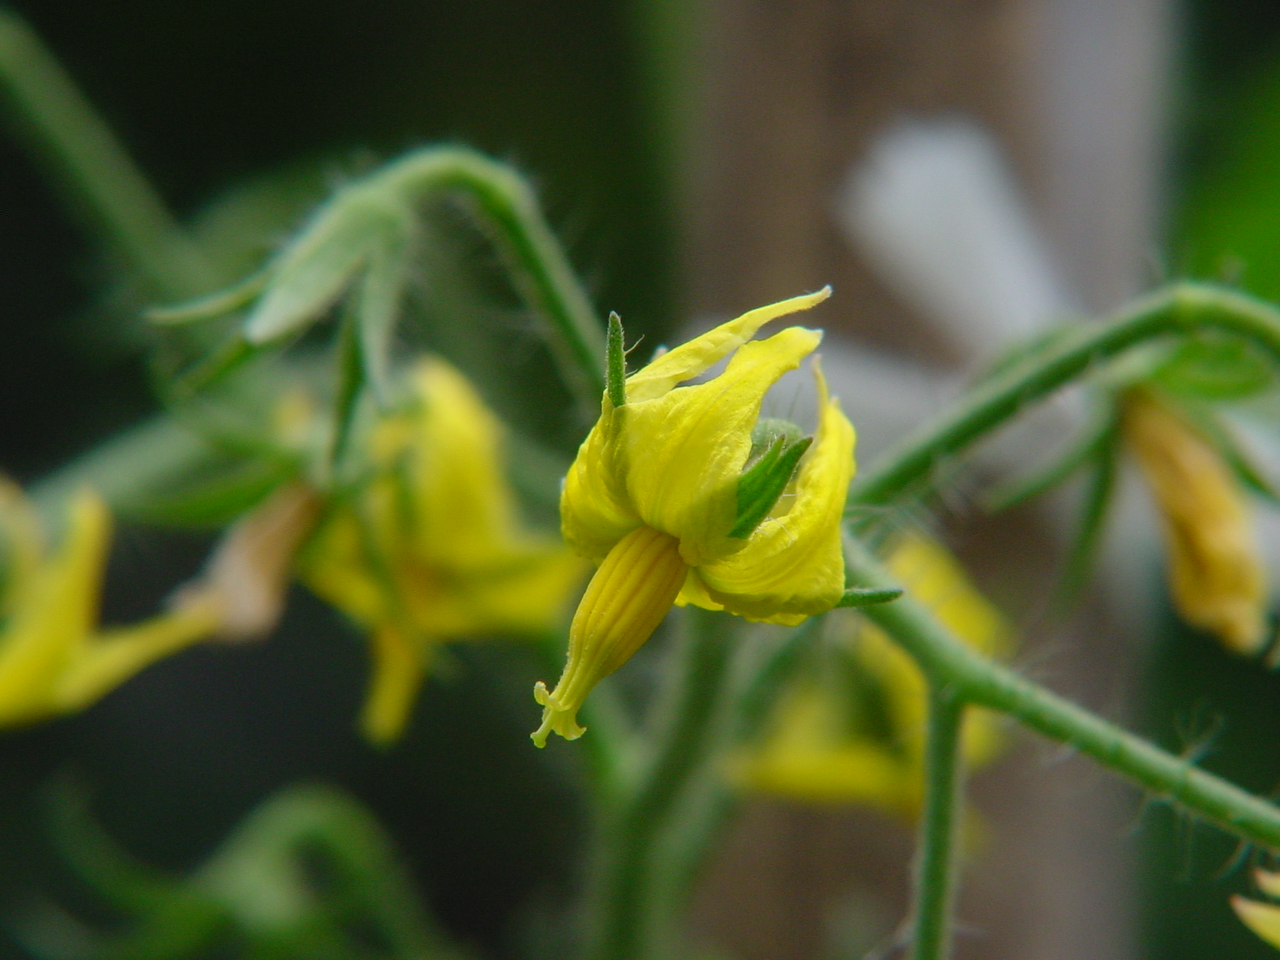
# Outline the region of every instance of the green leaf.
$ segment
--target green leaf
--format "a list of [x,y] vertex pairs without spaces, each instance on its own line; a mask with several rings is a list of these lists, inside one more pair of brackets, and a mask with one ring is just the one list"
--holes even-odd
[[786,436],[778,436],[759,459],[740,476],[737,489],[737,521],[728,536],[745,540],[767,516],[791,480],[800,459],[812,443],[812,436],[790,442]]
[[399,199],[385,197],[379,181],[345,188],[324,205],[269,268],[272,279],[244,326],[243,335],[250,343],[259,344],[273,341],[300,331],[321,317],[337,301],[378,250],[395,249],[411,235],[411,211],[398,206]]
[[1171,392],[1212,400],[1235,400],[1253,396],[1269,388],[1275,381],[1275,365],[1249,342],[1236,338],[1202,336],[1187,339],[1179,345],[1151,378],[1161,387]]

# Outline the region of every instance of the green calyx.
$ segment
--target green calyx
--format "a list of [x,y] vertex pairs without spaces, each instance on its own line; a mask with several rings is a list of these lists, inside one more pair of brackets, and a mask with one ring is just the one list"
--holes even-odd
[[812,443],[813,437],[802,437],[797,426],[784,420],[766,418],[761,420],[753,430],[753,444],[747,467],[739,478],[737,490],[737,519],[729,534],[733,538],[746,539],[769,514],[792,479],[802,456]]

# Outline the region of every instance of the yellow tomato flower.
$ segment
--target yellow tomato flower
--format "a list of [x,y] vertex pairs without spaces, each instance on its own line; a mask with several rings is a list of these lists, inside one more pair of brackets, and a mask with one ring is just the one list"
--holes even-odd
[[156,660],[215,633],[218,623],[216,610],[204,603],[185,604],[137,625],[100,630],[96,622],[110,536],[110,519],[106,506],[94,492],[83,489],[70,501],[65,539],[57,552],[48,551],[34,507],[18,487],[0,478],[0,727],[28,723],[83,709]]
[[361,724],[369,738],[382,745],[395,739],[405,726],[433,643],[495,633],[541,634],[553,629],[583,572],[583,563],[557,542],[527,534],[517,521],[515,500],[501,469],[501,426],[462,375],[439,357],[420,360],[410,376],[412,403],[408,410],[385,418],[372,430],[371,447],[373,474],[355,497],[334,503],[301,557],[300,577],[307,586],[371,633],[375,669]]
[[1267,596],[1266,577],[1247,506],[1239,484],[1217,451],[1172,409],[1146,391],[1134,391],[1125,400],[1122,426],[1159,508],[1169,556],[1171,593],[1176,609],[1188,623],[1216,635],[1227,648],[1245,655],[1258,653],[1267,641]]
[[[845,589],[840,523],[853,467],[854,430],[828,391],[818,363],[813,366],[819,397],[819,422],[812,445],[756,435],[757,462],[773,479],[761,484],[745,480],[762,400],[769,387],[816,349],[821,333],[793,326],[763,340],[750,340],[769,320],[812,307],[829,296],[829,289],[754,310],[662,355],[626,379],[620,406],[605,392],[600,416],[568,472],[561,499],[562,532],[570,547],[599,565],[571,623],[567,666],[552,693],[540,682],[534,694],[545,710],[534,740],[541,747],[552,730],[571,740],[583,734],[575,715],[594,684],[624,663],[653,632],[674,602],[728,611],[753,620],[791,624],[833,608]],[[683,385],[728,356],[725,371],[705,382]]]
[[[1280,905],[1256,901],[1236,895],[1231,898],[1231,905],[1244,924],[1257,935],[1274,947],[1280,950]],[[1280,874],[1257,869],[1253,872],[1255,881],[1264,894],[1274,899],[1280,899]]]
[[[779,705],[774,728],[761,746],[732,764],[731,774],[743,787],[808,802],[865,804],[888,813],[910,817],[918,815],[924,788],[924,737],[928,696],[924,678],[909,655],[877,628],[865,625],[853,638],[853,662],[859,683],[873,686],[873,693],[838,689],[831,683],[798,685]],[[989,656],[1003,657],[1011,650],[1012,631],[1000,613],[976,590],[955,558],[938,543],[918,533],[908,534],[892,551],[887,565],[900,585],[968,645]],[[1003,742],[996,715],[973,707],[966,712],[961,746],[966,764],[975,768],[995,758]]]

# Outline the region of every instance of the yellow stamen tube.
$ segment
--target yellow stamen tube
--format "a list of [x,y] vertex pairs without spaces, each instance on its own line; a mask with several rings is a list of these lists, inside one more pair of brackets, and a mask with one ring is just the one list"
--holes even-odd
[[589,584],[571,623],[567,664],[553,692],[549,692],[542,681],[535,685],[535,698],[544,708],[541,726],[531,735],[536,746],[543,747],[551,730],[570,740],[580,737],[585,730],[576,722],[576,713],[593,686],[628,660],[656,629],[673,604],[690,569],[681,557],[677,539],[648,526],[640,526],[621,539],[609,552]]

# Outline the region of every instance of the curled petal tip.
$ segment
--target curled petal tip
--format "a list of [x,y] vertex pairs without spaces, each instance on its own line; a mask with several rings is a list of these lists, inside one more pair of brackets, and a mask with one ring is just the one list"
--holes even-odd
[[542,681],[535,683],[534,694],[535,700],[544,707],[542,720],[538,729],[530,736],[536,747],[543,748],[550,732],[555,732],[567,740],[575,740],[585,732],[585,728],[576,723],[576,710],[561,706]]

